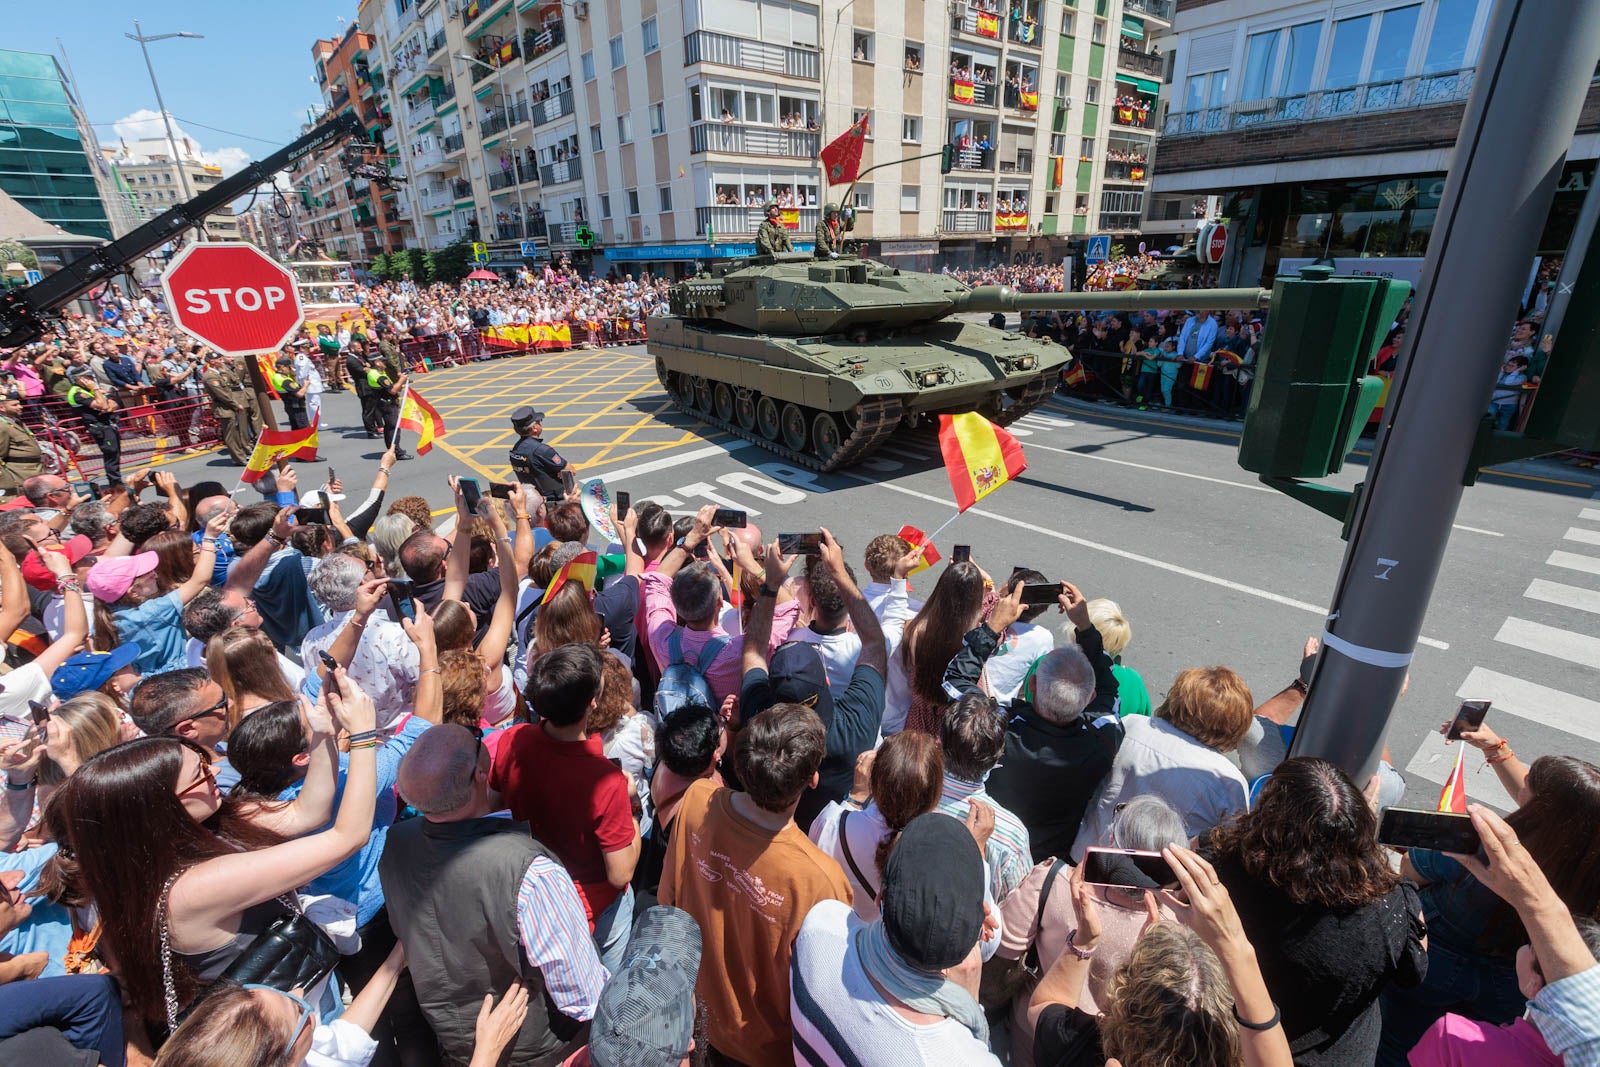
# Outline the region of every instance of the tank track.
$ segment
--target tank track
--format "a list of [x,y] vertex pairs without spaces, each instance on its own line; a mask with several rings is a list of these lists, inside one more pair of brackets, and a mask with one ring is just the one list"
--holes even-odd
[[[772,440],[757,432],[744,429],[737,422],[720,418],[715,412],[686,402],[668,379],[662,382],[677,409],[721,430],[743,438],[803,467],[825,473],[842,469],[856,463],[886,441],[899,428],[904,404],[896,397],[867,399],[858,404],[852,413],[855,421],[854,429],[845,437],[829,459],[824,461],[811,451],[799,451],[791,448],[781,440]],[[803,408],[808,426],[821,413],[819,409]],[[845,412],[831,413],[837,422],[842,422]],[[761,395],[753,393],[750,402],[755,403]]]
[[990,416],[990,420],[1000,426],[1007,426],[1041,406],[1054,392],[1053,375],[1044,374],[1026,384],[1019,395],[1010,406]]

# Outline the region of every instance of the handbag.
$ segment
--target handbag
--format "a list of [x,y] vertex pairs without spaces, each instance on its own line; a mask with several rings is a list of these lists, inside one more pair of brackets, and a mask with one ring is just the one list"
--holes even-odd
[[[247,946],[221,974],[212,987],[223,983],[265,985],[283,992],[297,988],[309,991],[329,976],[340,958],[338,947],[322,928],[305,914],[292,893],[278,898],[290,913],[275,920]],[[168,916],[168,896],[178,874],[174,874],[167,882],[160,897],[159,912],[164,995],[169,1032],[176,1029],[188,1012],[179,1010],[173,973]]]
[[1021,958],[1013,960],[1003,959],[997,955],[983,964],[980,982],[979,1003],[991,1023],[997,1023],[1006,1015],[1013,999],[1040,978],[1038,940],[1044,910],[1055,879],[1066,861],[1057,857],[1052,863],[1044,879],[1034,920],[1030,929],[1029,946]]

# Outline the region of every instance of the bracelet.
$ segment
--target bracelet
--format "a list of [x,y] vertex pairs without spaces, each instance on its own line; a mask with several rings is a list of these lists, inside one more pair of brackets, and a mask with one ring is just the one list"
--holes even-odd
[[1278,1006],[1273,1002],[1273,1014],[1268,1020],[1262,1023],[1249,1022],[1239,1015],[1237,1004],[1232,1009],[1235,1020],[1240,1026],[1252,1031],[1261,1032],[1269,1031],[1279,1025],[1281,1018],[1281,1012]]
[[369,749],[374,749],[379,746],[376,737],[358,742],[352,742],[347,745],[347,751],[353,752],[358,750]]
[[1066,942],[1066,947],[1074,956],[1080,960],[1088,960],[1092,958],[1095,952],[1095,946],[1086,950],[1079,947],[1073,942],[1079,929],[1075,928],[1070,932]]
[[1307,695],[1309,687],[1304,680],[1297,676],[1290,683],[1289,688],[1303,695]]
[[214,536],[207,536],[202,538],[201,545],[204,546],[209,545],[214,547],[219,543],[219,539]]
[[37,782],[37,775],[24,783],[20,784],[13,783],[8,777],[5,782],[7,791],[18,792],[27,791],[35,786]]
[[437,674],[441,673],[440,668],[436,667],[420,668],[419,674],[433,673]]
[[1497,757],[1486,757],[1485,764],[1495,764],[1502,763],[1514,758],[1514,753],[1507,747],[1505,755]]
[[287,545],[288,541],[285,539],[279,538],[276,534],[269,531],[266,538],[273,544],[280,547]]
[[369,741],[376,742],[380,733],[376,729],[350,734],[348,740],[352,746]]
[[380,466],[378,469],[380,474],[386,475],[390,474],[391,468]]
[[78,579],[72,575],[66,575],[58,578],[56,583],[58,592],[64,592],[69,591],[82,593],[82,586]]
[[514,517],[519,521],[531,521],[531,517],[529,513],[523,512],[525,513],[516,513]]
[[1503,738],[1496,744],[1489,749],[1485,750],[1486,753],[1503,749],[1507,749],[1509,752],[1509,741]]

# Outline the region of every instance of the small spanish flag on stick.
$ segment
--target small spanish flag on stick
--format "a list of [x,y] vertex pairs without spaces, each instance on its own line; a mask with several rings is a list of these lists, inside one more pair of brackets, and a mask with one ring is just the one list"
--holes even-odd
[[1457,747],[1457,759],[1454,768],[1443,787],[1438,802],[1437,811],[1443,813],[1466,814],[1468,809],[1464,781],[1464,761],[1465,745]]
[[898,534],[904,540],[914,548],[924,548],[917,565],[909,573],[913,575],[929,568],[940,560],[941,556],[929,537],[922,530],[910,525],[903,525]]
[[293,459],[312,460],[317,459],[318,435],[318,421],[314,420],[309,427],[299,430],[284,431],[276,430],[263,430],[240,478],[241,483],[253,483],[269,470],[281,456]]
[[574,581],[581,585],[588,594],[593,592],[596,580],[598,557],[596,551],[590,550],[579,554],[563,566],[559,572],[554,576],[546,590],[542,602],[547,605],[564,583]]
[[939,442],[959,512],[963,512],[1008,481],[1023,472],[1027,466],[1019,443],[1014,437],[975,412],[940,415]]
[[1212,374],[1212,368],[1210,364],[1194,363],[1192,367],[1190,382],[1191,388],[1196,391],[1203,391],[1208,388]]
[[1074,360],[1073,364],[1062,376],[1062,382],[1071,388],[1085,384],[1087,380],[1087,373],[1081,360]]
[[[408,429],[419,434],[416,449],[418,455],[425,455],[431,448],[435,440],[444,437],[446,433],[444,420],[428,401],[407,387],[402,401],[398,422],[398,429]],[[398,445],[398,440],[392,444]]]

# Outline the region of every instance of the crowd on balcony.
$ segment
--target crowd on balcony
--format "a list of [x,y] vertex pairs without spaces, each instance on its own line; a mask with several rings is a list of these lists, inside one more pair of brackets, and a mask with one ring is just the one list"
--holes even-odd
[[971,65],[960,59],[952,60],[951,69],[951,75],[954,79],[978,85],[994,85],[996,78],[996,71],[992,68]]
[[746,185],[742,193],[738,185],[717,185],[713,200],[717,206],[741,206],[758,209],[762,208],[769,199],[775,201],[780,208],[790,209],[816,207],[818,202],[816,188],[803,186],[797,189],[787,184],[775,184],[769,187],[765,185]]
[[1038,99],[1034,72],[1027,70],[1007,72],[1003,93],[1003,101],[1005,106],[1012,109],[1037,110]]
[[919,48],[906,47],[903,68],[908,71],[920,71],[922,68],[922,54]]
[[1151,102],[1142,96],[1135,94],[1119,94],[1113,100],[1114,116],[1119,124],[1128,125],[1150,126]]
[[1142,42],[1137,39],[1122,35],[1120,39],[1120,48],[1124,51],[1146,54],[1154,58],[1160,58],[1162,53],[1159,47],[1152,45],[1147,54],[1142,47]]
[[1147,156],[1145,152],[1140,150],[1123,150],[1111,149],[1106,152],[1106,159],[1111,162],[1143,165],[1147,163]]
[[798,110],[780,116],[778,124],[779,128],[787,130],[803,130],[809,132],[820,132],[820,127],[814,116],[803,116]]
[[419,35],[398,48],[392,59],[392,64],[396,75],[406,74],[419,69],[423,66],[427,54],[425,44]]

